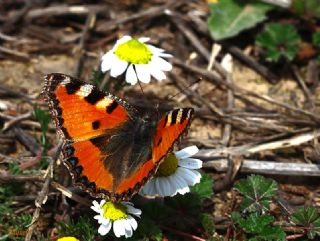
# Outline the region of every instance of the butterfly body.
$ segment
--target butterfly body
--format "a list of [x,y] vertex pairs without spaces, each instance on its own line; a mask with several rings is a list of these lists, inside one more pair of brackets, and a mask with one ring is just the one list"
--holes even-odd
[[75,184],[95,197],[109,199],[113,201],[127,200],[138,191],[144,184],[156,171],[162,159],[172,148],[174,144],[187,129],[190,124],[193,112],[192,108],[177,109],[169,112],[161,118],[142,118],[136,110],[124,101],[110,94],[102,92],[92,85],[63,74],[53,73],[45,77],[45,86],[42,92],[49,106],[50,112],[59,133],[65,140],[63,151],[64,162],[72,174]]

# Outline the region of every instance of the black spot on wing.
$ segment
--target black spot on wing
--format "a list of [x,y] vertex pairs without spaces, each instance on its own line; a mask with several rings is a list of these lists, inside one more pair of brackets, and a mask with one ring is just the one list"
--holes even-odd
[[102,92],[96,90],[92,90],[90,94],[84,98],[88,103],[93,104],[97,103],[97,102],[105,97],[105,94]]
[[97,121],[93,121],[92,124],[92,129],[96,130],[97,129],[100,127],[100,121],[96,120]]
[[170,125],[172,126],[173,125],[176,123],[178,114],[180,110],[176,110],[172,112],[171,121]]
[[80,88],[82,84],[82,83],[75,81],[71,81],[71,82],[65,85],[67,93],[68,94],[70,95],[76,93]]
[[189,110],[185,109],[182,111],[182,115],[181,118],[180,123],[183,123],[188,117]]
[[168,115],[166,115],[164,122],[163,129],[165,127],[168,121]]
[[78,162],[78,158],[76,157],[71,157],[66,160],[66,161],[74,167],[76,166]]
[[111,105],[107,106],[106,111],[109,115],[110,114],[117,108],[118,104],[116,101],[113,101],[113,103]]

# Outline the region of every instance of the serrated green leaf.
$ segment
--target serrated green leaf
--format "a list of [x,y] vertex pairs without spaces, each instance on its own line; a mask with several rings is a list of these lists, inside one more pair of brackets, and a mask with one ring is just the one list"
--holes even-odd
[[250,175],[247,179],[241,180],[235,185],[235,189],[245,197],[241,206],[241,210],[251,212],[262,212],[263,210],[267,210],[272,198],[275,194],[277,190],[277,184],[274,180],[267,179],[262,176],[256,175]]
[[274,221],[274,217],[270,215],[261,215],[257,213],[251,213],[249,216],[245,218],[241,217],[240,213],[236,212],[234,212],[231,216],[232,220],[241,228],[246,232],[248,237],[253,236],[247,240],[249,240],[253,241],[256,240],[258,241],[263,240],[272,240],[276,241],[285,240],[286,235],[284,231],[279,225],[273,226],[272,223]]
[[213,194],[213,178],[206,174],[203,174],[199,183],[194,186],[190,187],[190,191],[193,193],[197,194],[200,198],[200,199],[211,198]]
[[207,236],[211,237],[214,233],[215,232],[214,223],[213,217],[211,215],[203,213],[200,218],[201,219],[201,223],[206,232]]
[[291,221],[297,225],[305,227],[306,230],[309,238],[312,239],[316,236],[320,236],[320,215],[316,208],[312,207],[304,207],[299,209],[294,213],[290,216]]
[[292,10],[296,13],[304,16],[305,18],[310,19],[314,17],[319,18],[320,16],[320,8],[319,1],[317,0],[293,0],[292,5]]
[[217,41],[235,36],[244,30],[254,27],[258,23],[266,19],[266,13],[273,8],[273,6],[259,1],[249,0],[221,0],[217,3],[213,4],[208,4],[211,10],[211,14],[208,20],[208,27],[210,32],[213,39]]
[[313,34],[312,37],[312,41],[315,47],[316,46],[318,48],[320,48],[320,32],[317,32]]
[[299,47],[300,38],[294,26],[287,24],[282,24],[273,23],[266,25],[265,30],[256,37],[256,44],[261,47],[267,49],[267,60],[272,61],[278,61],[280,58],[282,56],[290,60],[293,60],[298,51]]

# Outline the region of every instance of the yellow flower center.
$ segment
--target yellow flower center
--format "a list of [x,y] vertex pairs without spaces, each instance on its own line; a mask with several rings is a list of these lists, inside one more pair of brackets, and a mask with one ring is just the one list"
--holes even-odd
[[166,158],[160,165],[155,175],[157,177],[164,177],[169,176],[175,173],[178,167],[178,160],[174,153],[170,153]]
[[102,208],[104,212],[104,216],[105,218],[109,218],[111,221],[115,221],[121,219],[126,219],[128,216],[127,211],[127,207],[120,203],[118,203],[106,202],[102,207]]
[[128,41],[119,45],[114,52],[116,56],[120,59],[133,64],[148,64],[151,59],[152,55],[152,53],[149,49],[146,44],[142,43],[135,39],[132,39]]
[[57,239],[57,241],[79,241],[77,238],[73,237],[64,237]]

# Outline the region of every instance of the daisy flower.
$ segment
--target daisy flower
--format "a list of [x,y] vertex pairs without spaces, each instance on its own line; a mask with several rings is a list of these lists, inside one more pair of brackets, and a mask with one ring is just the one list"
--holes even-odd
[[151,76],[160,81],[166,78],[164,71],[169,71],[172,69],[172,65],[170,63],[163,59],[163,57],[172,57],[172,55],[165,53],[163,49],[147,44],[146,43],[150,39],[145,37],[137,39],[135,39],[129,36],[124,36],[116,42],[115,46],[112,49],[102,56],[101,67],[101,71],[105,72],[110,70],[110,75],[113,77],[117,77],[126,71],[126,81],[132,85],[136,84],[138,80],[144,83],[149,83],[151,79]]
[[80,240],[74,237],[63,237],[56,240],[59,241],[78,241]]
[[201,174],[194,169],[198,169],[202,167],[202,161],[198,159],[190,158],[200,150],[195,146],[190,146],[179,151],[169,154],[167,158],[161,163],[155,175],[143,188],[141,192],[142,195],[159,196],[163,197],[166,196],[173,196],[178,193],[183,194],[190,192],[189,186],[192,186],[200,182]]
[[103,236],[107,234],[113,226],[113,231],[116,237],[125,236],[126,239],[132,236],[134,230],[136,230],[138,225],[136,220],[135,220],[132,215],[140,218],[141,210],[133,207],[133,204],[129,202],[114,203],[103,200],[99,203],[94,200],[91,207],[94,211],[98,213],[98,215],[94,216],[94,219],[97,219],[100,226],[98,230],[99,234]]

